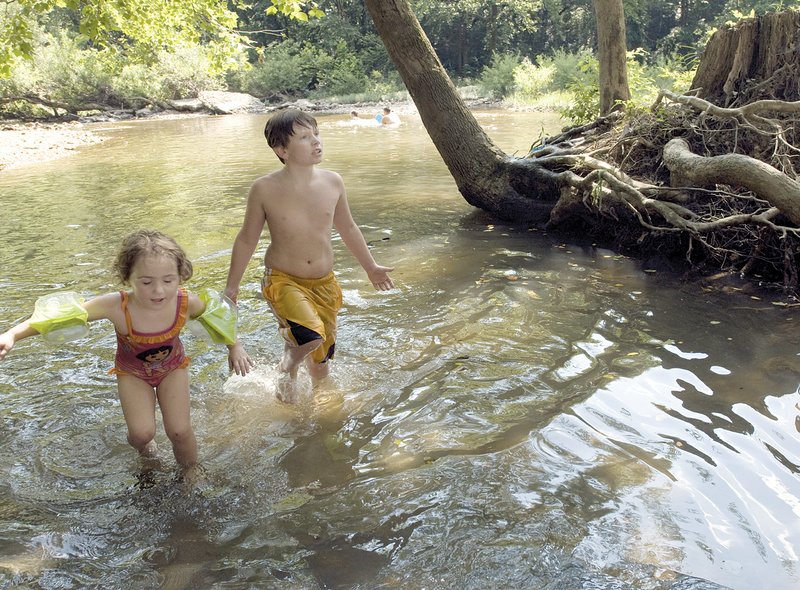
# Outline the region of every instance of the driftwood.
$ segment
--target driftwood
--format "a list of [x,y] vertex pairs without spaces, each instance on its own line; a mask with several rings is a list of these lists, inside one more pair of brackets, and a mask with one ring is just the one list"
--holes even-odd
[[621,122],[606,119],[536,142],[526,157],[548,171],[538,175],[549,182],[541,189],[556,194],[549,225],[584,233],[615,248],[642,256],[684,256],[692,268],[721,269],[757,276],[761,284],[778,284],[795,299],[800,293],[800,91],[800,12],[789,11],[747,20],[719,30],[708,43],[690,92],[683,94],[662,91],[649,113],[629,112]]
[[[169,103],[160,100],[143,97],[132,97],[128,99],[131,104],[123,104],[120,108],[108,104],[89,101],[81,103],[70,103],[44,97],[31,93],[0,97],[0,105],[8,104],[16,102],[23,102],[52,109],[54,117],[58,117],[63,113],[75,116],[80,112],[100,111],[108,113],[128,113],[133,115],[144,106],[148,106],[158,110],[168,110],[172,108]],[[137,105],[131,102],[136,101]]]
[[30,93],[0,97],[0,104],[7,104],[15,102],[24,102],[52,109],[55,116],[59,116],[59,110],[72,114],[76,114],[80,111],[101,110],[112,110],[108,106],[95,103],[88,103],[78,106],[68,103],[40,96]]

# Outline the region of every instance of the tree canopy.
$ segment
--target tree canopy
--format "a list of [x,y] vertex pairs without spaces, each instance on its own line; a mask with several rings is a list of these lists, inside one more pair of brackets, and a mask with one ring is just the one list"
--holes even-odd
[[79,33],[99,47],[133,50],[144,54],[162,49],[200,42],[212,46],[222,60],[236,49],[238,39],[234,32],[237,22],[236,14],[227,8],[227,4],[216,0],[195,0],[191,2],[174,2],[170,0],[105,0],[88,2],[81,0],[12,0],[5,3],[5,14],[0,20],[0,75],[8,75],[17,59],[28,57],[32,54],[35,28],[41,23],[60,18],[77,21]]
[[[299,42],[319,40],[319,28],[301,25],[329,20],[340,25],[326,25],[328,43],[338,38],[372,53],[374,29],[361,0],[250,0],[195,0],[186,3],[169,0],[6,0],[0,13],[0,77],[8,75],[15,61],[33,54],[37,28],[72,29],[94,46],[130,53],[129,59],[144,61],[155,52],[197,43],[206,46],[220,66],[233,54],[249,46],[262,47],[277,39],[290,39]],[[592,0],[413,0],[410,4],[447,71],[457,76],[475,76],[498,53],[515,53],[532,58],[560,51],[572,52],[597,46],[595,19]],[[777,10],[797,3],[786,0],[624,0],[628,48],[640,47],[652,54],[690,53],[699,48],[707,31],[743,13]]]

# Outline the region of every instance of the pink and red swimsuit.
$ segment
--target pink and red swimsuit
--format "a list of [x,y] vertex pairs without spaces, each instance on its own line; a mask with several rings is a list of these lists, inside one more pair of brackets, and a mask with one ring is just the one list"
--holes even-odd
[[185,354],[183,345],[179,337],[181,330],[187,321],[188,297],[185,289],[178,289],[176,316],[171,328],[159,333],[138,333],[133,329],[128,307],[129,297],[127,292],[121,290],[121,304],[125,317],[128,335],[117,333],[117,348],[114,368],[108,373],[120,375],[132,375],[146,382],[153,387],[157,387],[172,370],[188,367],[190,360]]

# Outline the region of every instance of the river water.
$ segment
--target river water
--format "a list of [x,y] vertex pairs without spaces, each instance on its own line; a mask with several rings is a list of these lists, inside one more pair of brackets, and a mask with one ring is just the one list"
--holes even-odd
[[[189,490],[178,480],[168,443],[159,426],[160,461],[143,462],[129,446],[110,368],[116,342],[110,324],[95,323],[88,337],[56,349],[35,338],[20,342],[0,367],[0,586],[25,588],[548,589],[783,589],[800,588],[800,338],[795,311],[764,299],[702,291],[603,249],[572,246],[544,233],[493,222],[464,203],[418,119],[408,114],[397,130],[354,124],[339,116],[319,117],[326,153],[323,164],[343,174],[352,210],[379,262],[395,267],[396,290],[378,294],[337,238],[336,269],[345,295],[332,379],[292,409],[274,400],[274,370],[282,345],[257,289],[261,270],[254,259],[242,283],[240,332],[260,367],[246,378],[228,377],[225,351],[185,335],[192,362],[192,411],[207,481]],[[196,264],[188,289],[223,286],[232,242],[243,214],[247,189],[254,178],[281,165],[262,139],[264,116],[238,115],[95,126],[110,139],[59,161],[0,172],[0,203],[5,231],[0,234],[0,323],[5,327],[27,316],[37,296],[64,289],[90,295],[117,290],[110,269],[120,237],[136,227],[155,227],[176,237]],[[541,131],[557,131],[558,121],[541,113],[476,112],[491,137],[508,153],[524,153]]]

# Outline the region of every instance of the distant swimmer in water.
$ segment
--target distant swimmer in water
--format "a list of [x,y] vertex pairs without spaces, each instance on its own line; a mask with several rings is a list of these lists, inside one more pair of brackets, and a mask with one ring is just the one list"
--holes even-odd
[[393,113],[389,107],[384,107],[382,116],[379,120],[382,126],[396,126],[400,124],[400,120],[397,114]]

